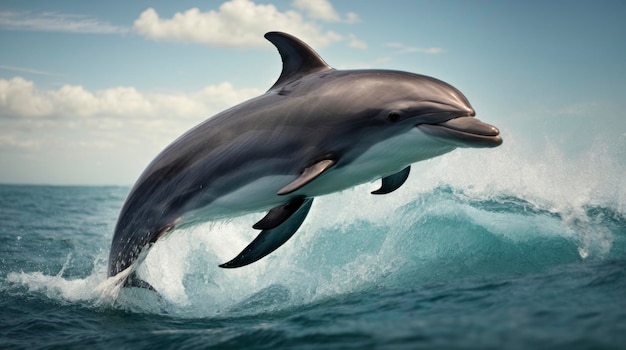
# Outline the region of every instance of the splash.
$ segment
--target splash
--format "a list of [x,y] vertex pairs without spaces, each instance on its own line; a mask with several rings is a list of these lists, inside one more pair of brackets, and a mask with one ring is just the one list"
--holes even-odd
[[6,281],[15,285],[23,286],[27,288],[28,293],[40,293],[45,294],[49,299],[64,300],[72,302],[76,302],[93,299],[96,294],[92,293],[101,281],[101,274],[95,271],[89,276],[83,279],[72,279],[64,277],[64,273],[71,263],[72,254],[68,254],[66,261],[59,272],[55,275],[49,276],[37,271],[29,273],[21,272],[15,272],[7,274]]
[[[622,144],[613,155],[604,141],[596,140],[588,151],[576,156],[568,156],[552,143],[547,143],[544,149],[539,153],[524,151],[530,148],[512,138],[501,152],[481,153],[466,159],[461,153],[452,154],[441,162],[434,171],[442,175],[442,182],[450,184],[467,196],[477,199],[493,199],[511,197],[525,201],[533,210],[544,211],[559,218],[562,226],[577,241],[580,258],[601,257],[609,253],[612,246],[613,236],[609,230],[602,225],[602,219],[594,216],[593,212],[597,209],[614,211],[617,216],[623,216],[626,210],[626,178],[622,176],[626,170],[626,163],[620,161],[625,155],[622,150],[626,150],[626,138],[615,141]],[[443,168],[449,169],[454,166],[459,166],[466,171],[446,172]],[[475,166],[477,164],[489,164],[489,167]]]

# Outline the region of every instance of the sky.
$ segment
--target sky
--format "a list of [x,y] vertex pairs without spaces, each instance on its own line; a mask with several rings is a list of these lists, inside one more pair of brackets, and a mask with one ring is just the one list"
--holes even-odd
[[153,158],[179,135],[218,112],[265,92],[280,75],[281,61],[276,49],[262,37],[267,31],[286,31],[306,41],[332,66],[338,69],[377,68],[401,70],[433,76],[454,85],[468,97],[480,119],[500,128],[506,142],[527,147],[529,152],[541,152],[548,144],[572,155],[587,151],[600,141],[620,156],[626,143],[626,118],[623,106],[626,99],[626,1],[362,1],[358,0],[100,1],[1,1],[0,6],[0,183],[100,185],[131,185]]

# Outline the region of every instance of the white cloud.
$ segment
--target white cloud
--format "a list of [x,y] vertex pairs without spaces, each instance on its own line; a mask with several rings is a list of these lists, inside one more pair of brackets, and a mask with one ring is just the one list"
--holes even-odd
[[260,89],[240,89],[227,82],[209,86],[194,92],[155,93],[142,91],[134,87],[121,86],[95,91],[76,85],[65,85],[57,89],[41,89],[33,82],[20,77],[7,80],[0,78],[0,161],[4,166],[4,172],[0,173],[0,181],[11,182],[56,183],[117,183],[130,184],[155,155],[178,136],[212,115],[247,99],[263,93]]
[[37,88],[33,82],[20,77],[16,77],[10,80],[0,79],[0,117],[11,119],[22,118],[72,119],[81,118],[112,118],[116,119],[145,118],[203,118],[261,93],[259,89],[237,89],[227,82],[209,86],[199,91],[191,93],[151,93],[142,92],[133,87],[127,87],[121,86],[92,92],[81,86],[73,85],[65,85],[57,90],[42,90]]
[[44,97],[36,90],[32,81],[28,81],[20,77],[17,77],[10,80],[0,79],[0,117],[21,116],[29,117],[48,114],[52,107],[50,100]]
[[18,139],[15,135],[10,135],[0,134],[0,149],[7,149],[12,150],[16,149],[39,150],[41,145],[35,140],[22,140]]
[[441,48],[437,47],[424,48],[408,46],[404,44],[395,42],[385,44],[386,47],[393,48],[397,49],[396,54],[414,53],[433,54],[439,54],[445,52],[445,50]]
[[[142,92],[133,87],[117,87],[96,91],[90,91],[81,86],[65,85],[56,90],[45,90],[37,88],[33,82],[18,77],[8,80],[0,78],[0,149],[13,148],[36,150],[41,145],[42,150],[51,144],[70,144],[80,142],[80,148],[92,142],[100,148],[105,144],[127,144],[129,140],[136,139],[161,147],[201,121],[223,110],[262,93],[259,89],[237,89],[231,84],[227,82],[209,86],[193,93],[162,93]],[[79,133],[79,137],[67,136],[68,133]],[[81,140],[86,135],[94,135],[98,135]]]
[[347,17],[345,20],[345,22],[350,23],[355,23],[360,22],[360,18],[359,18],[358,14],[357,14],[353,12],[348,12]]
[[333,6],[328,0],[293,0],[292,6],[306,13],[307,16],[311,18],[329,22],[338,22],[355,23],[360,21],[359,17],[356,13],[352,12],[347,13],[346,18],[342,19]]
[[339,15],[335,10],[330,2],[326,0],[293,0],[293,6],[298,9],[303,11],[310,17],[316,19],[333,22],[337,22],[341,19]]
[[21,11],[6,11],[0,11],[0,28],[12,30],[42,31],[49,32],[95,33],[96,34],[118,34],[128,32],[128,28],[118,26],[105,22],[99,20],[90,16],[52,12],[36,13]]
[[59,74],[54,73],[40,70],[23,67],[12,66],[8,65],[0,65],[0,70],[6,70],[23,73],[24,73],[47,76],[59,76]]
[[349,40],[349,46],[353,48],[361,49],[365,49],[368,47],[367,46],[366,42],[357,38],[354,34],[351,34],[348,36]]
[[[134,30],[140,35],[150,39],[188,42],[223,47],[267,47],[267,43],[262,36],[267,32],[276,30],[287,32],[299,37],[314,47],[321,47],[346,39],[341,35],[332,31],[325,31],[315,22],[305,20],[300,12],[290,10],[281,12],[273,5],[257,4],[249,0],[231,0],[222,4],[217,11],[213,10],[202,13],[198,8],[193,8],[186,11],[177,13],[170,19],[160,17],[156,10],[152,8],[145,10],[134,23]],[[331,11],[321,11],[315,16],[324,16],[328,18],[334,16],[332,7],[329,3]],[[307,13],[314,7],[307,5]],[[354,14],[350,18],[354,19]]]

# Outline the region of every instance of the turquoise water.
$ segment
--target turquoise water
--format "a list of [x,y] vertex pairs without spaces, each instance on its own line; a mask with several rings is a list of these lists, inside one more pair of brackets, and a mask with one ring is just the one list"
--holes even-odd
[[226,270],[216,267],[234,256],[255,237],[251,226],[262,213],[178,230],[155,245],[139,271],[159,292],[125,288],[116,297],[106,289],[106,260],[115,221],[129,187],[71,187],[0,185],[0,348],[82,348],[86,346],[138,348],[430,348],[513,348],[620,349],[626,344],[626,192],[623,185],[624,162],[601,149],[571,159],[552,149],[532,161],[517,153],[515,143],[502,151],[461,151],[415,166],[404,188],[385,196],[368,195],[378,184],[363,185],[349,191],[318,198],[300,231],[285,245],[265,259],[242,269]]

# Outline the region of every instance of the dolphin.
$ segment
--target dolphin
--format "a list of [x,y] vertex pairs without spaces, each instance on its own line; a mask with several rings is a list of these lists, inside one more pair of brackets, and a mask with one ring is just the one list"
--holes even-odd
[[303,223],[315,197],[343,190],[364,183],[382,179],[380,188],[372,193],[378,195],[387,194],[399,188],[409,176],[410,164],[447,153],[459,147],[496,147],[502,143],[498,128],[475,119],[475,112],[466,97],[453,86],[431,77],[406,72],[387,70],[337,70],[332,68],[308,45],[294,36],[279,32],[269,32],[265,36],[279,51],[283,64],[279,78],[267,92],[215,115],[185,133],[164,149],[147,167],[131,190],[123,206],[114,231],[108,263],[108,276],[115,276],[125,271],[124,285],[145,287],[146,283],[133,276],[134,270],[153,243],[174,229],[221,218],[239,216],[247,213],[268,211],[252,228],[262,231],[241,253],[219,267],[236,268],[250,264],[271,253],[287,241]]

